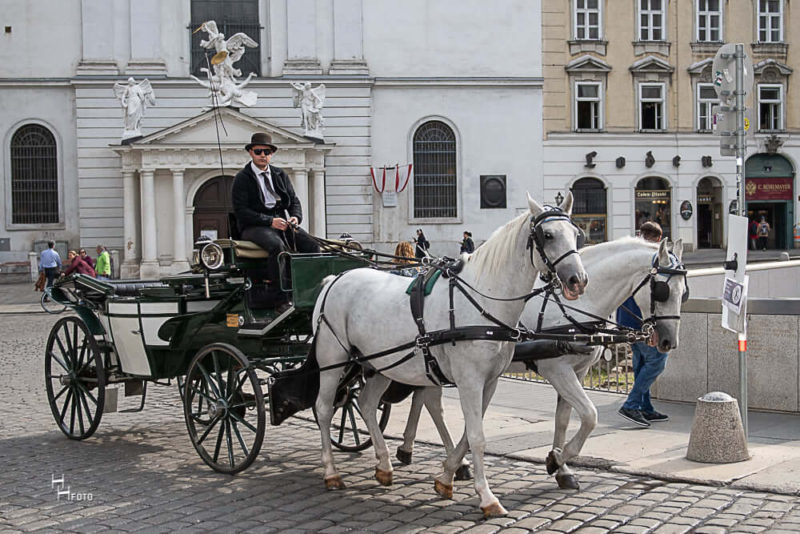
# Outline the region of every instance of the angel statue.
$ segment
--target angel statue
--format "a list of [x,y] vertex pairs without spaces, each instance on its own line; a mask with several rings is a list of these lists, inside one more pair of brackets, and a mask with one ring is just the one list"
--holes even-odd
[[148,105],[155,105],[155,95],[149,80],[145,79],[137,84],[133,77],[129,77],[126,84],[115,82],[113,89],[116,96],[120,101],[121,105],[124,110],[124,128],[122,139],[123,140],[142,136],[140,128],[142,118],[145,110]]
[[310,138],[319,140],[324,142],[324,138],[322,130],[324,122],[322,117],[321,112],[325,99],[325,84],[320,84],[317,88],[312,88],[310,82],[302,83],[290,83],[295,90],[294,103],[294,108],[301,107],[301,125],[304,129],[304,135]]

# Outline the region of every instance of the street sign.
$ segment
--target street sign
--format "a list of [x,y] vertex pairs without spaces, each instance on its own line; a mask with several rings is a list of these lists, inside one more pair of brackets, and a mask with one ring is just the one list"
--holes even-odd
[[726,267],[733,267],[735,262],[735,269],[726,269],[726,281],[723,290],[723,303],[725,299],[726,292],[732,301],[734,289],[728,285],[728,279],[743,287],[738,296],[735,309],[731,309],[725,304],[722,308],[722,327],[740,333],[746,333],[746,274],[748,231],[748,218],[729,213],[728,218],[728,238],[726,258]]
[[[720,48],[715,56],[712,65],[713,84],[721,103],[735,106],[736,74],[736,43],[727,43]],[[753,67],[750,58],[744,52],[743,65],[743,88],[746,95],[752,94],[754,79]]]

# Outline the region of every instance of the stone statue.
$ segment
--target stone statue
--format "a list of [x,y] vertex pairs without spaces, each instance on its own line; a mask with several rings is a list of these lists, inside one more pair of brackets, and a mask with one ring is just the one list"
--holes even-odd
[[148,105],[155,105],[155,95],[149,80],[145,79],[141,82],[137,83],[133,77],[129,77],[126,84],[115,82],[113,89],[116,96],[120,101],[121,105],[124,110],[124,128],[122,139],[123,140],[142,136],[140,127],[142,118],[145,110]]
[[201,71],[206,73],[208,79],[204,81],[192,76],[201,85],[209,89],[212,103],[211,107],[242,106],[254,106],[257,100],[257,93],[243,90],[255,74],[251,72],[244,81],[238,81],[237,77],[241,76],[242,72],[233,65],[242,58],[247,47],[255,48],[259,45],[244,33],[238,32],[226,40],[224,34],[218,31],[215,21],[206,21],[194,32],[203,31],[208,32],[208,40],[201,40],[200,45],[206,49],[212,49],[216,51],[210,62],[212,70],[203,67]]
[[317,88],[312,88],[310,82],[290,84],[295,89],[294,104],[294,108],[301,107],[301,125],[304,129],[304,136],[324,142],[323,129],[324,122],[322,117],[321,112],[325,99],[325,84],[320,84]]

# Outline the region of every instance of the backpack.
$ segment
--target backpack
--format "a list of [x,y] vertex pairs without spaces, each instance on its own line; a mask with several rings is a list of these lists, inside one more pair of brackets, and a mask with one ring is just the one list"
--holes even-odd
[[767,236],[769,233],[769,227],[768,223],[764,222],[761,222],[759,226],[759,235],[763,236]]

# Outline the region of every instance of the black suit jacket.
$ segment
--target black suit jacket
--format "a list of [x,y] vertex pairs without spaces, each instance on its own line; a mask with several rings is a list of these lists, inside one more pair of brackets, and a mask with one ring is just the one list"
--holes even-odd
[[[260,188],[256,181],[257,179],[249,163],[235,175],[232,190],[232,202],[237,224],[240,231],[252,226],[271,226],[275,212],[264,205]],[[279,211],[288,212],[290,217],[296,217],[298,222],[302,221],[302,208],[287,174],[280,168],[270,165],[270,171],[274,188],[280,198]]]

